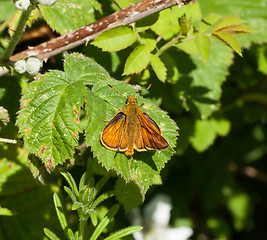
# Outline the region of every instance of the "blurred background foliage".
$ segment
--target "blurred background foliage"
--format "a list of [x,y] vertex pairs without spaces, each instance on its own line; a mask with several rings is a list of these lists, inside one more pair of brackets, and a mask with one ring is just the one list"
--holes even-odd
[[[233,15],[244,19],[249,27],[256,31],[255,33],[238,36],[243,48],[243,57],[233,53],[219,42],[212,43],[211,56],[207,64],[195,57],[172,48],[161,57],[174,66],[165,83],[160,82],[152,72],[148,80],[142,75],[130,80],[132,84],[141,84],[152,83],[152,87],[146,96],[167,112],[180,128],[176,153],[162,171],[162,184],[152,186],[148,192],[142,208],[158,193],[163,193],[171,197],[172,207],[170,226],[190,226],[194,233],[191,239],[267,239],[266,225],[267,217],[266,201],[267,167],[266,163],[267,153],[267,51],[267,6],[265,0],[247,1],[238,0],[230,1],[198,0],[196,16],[192,16],[192,21],[210,13],[216,13],[223,16]],[[0,211],[0,239],[43,239],[42,227],[50,228],[55,232],[60,232],[52,200],[53,191],[59,191],[66,184],[56,170],[50,175],[45,173],[45,186],[33,179],[27,163],[27,154],[22,146],[0,144]],[[0,76],[0,105],[6,107],[11,118],[7,126],[1,126],[1,137],[18,138],[15,122],[16,113],[19,109],[19,101],[21,90],[25,83],[19,81],[19,76]],[[129,53],[127,49],[117,53],[106,53],[91,45],[78,47],[74,50],[94,58],[98,63],[105,67],[114,78],[121,79],[124,62]],[[12,2],[0,1],[1,37],[0,54],[7,44],[7,26],[14,24],[17,14]],[[204,111],[196,102],[212,107],[215,103],[201,97],[208,89],[198,88],[196,80],[200,76],[207,80],[207,86],[218,88],[218,100],[216,110],[204,117],[199,113]],[[29,45],[36,44],[55,34],[49,30],[42,17],[38,14],[38,19],[32,23],[32,29],[46,28],[48,34],[29,37],[29,27],[24,35],[25,41],[18,45],[17,52]],[[77,180],[86,169],[84,162],[92,157],[90,151],[86,150],[77,159],[76,165],[70,171]],[[117,6],[99,1],[100,5],[93,3],[98,12],[95,18],[112,13]],[[50,69],[62,69],[62,56],[56,56],[44,65],[43,71]],[[120,217],[115,220],[117,227],[131,224],[121,209]],[[70,224],[76,225],[77,217],[70,213],[69,218]],[[66,207],[70,208],[69,199],[61,192]],[[115,181],[111,180],[109,184],[111,188]],[[213,86],[214,81],[221,81],[217,85]],[[98,172],[105,171],[99,167]]]

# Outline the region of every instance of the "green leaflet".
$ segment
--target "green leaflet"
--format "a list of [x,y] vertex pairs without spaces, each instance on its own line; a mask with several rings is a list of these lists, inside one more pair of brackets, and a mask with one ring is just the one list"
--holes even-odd
[[126,75],[137,73],[138,73],[145,69],[148,64],[149,64],[150,58],[150,52],[147,46],[145,45],[139,45],[138,47],[133,50],[129,57],[128,57],[125,65],[123,74]]
[[71,31],[78,29],[95,21],[96,21],[95,15],[97,10],[99,13],[101,10],[100,4],[95,0],[89,0],[91,1],[83,0],[74,0],[69,2],[64,0],[58,0],[53,6],[49,6],[45,7],[46,6],[39,5],[39,7],[43,13],[44,18],[52,29],[62,34],[65,34]]
[[223,16],[232,15],[237,15],[238,17],[246,20],[246,24],[252,29],[257,30],[257,34],[249,34],[244,37],[242,36],[239,37],[241,46],[246,47],[250,46],[252,42],[261,43],[266,42],[267,36],[267,32],[259,29],[264,29],[267,23],[266,15],[267,9],[266,0],[260,0],[248,1],[238,0],[232,1],[230,5],[228,0],[215,1],[211,0],[206,1],[201,1],[199,2],[203,15],[209,14],[211,12],[215,12]]
[[[74,150],[78,143],[78,134],[84,130],[86,133],[86,142],[91,148],[100,163],[108,170],[113,169],[117,174],[122,176],[127,181],[134,181],[140,189],[143,196],[166,163],[170,159],[173,152],[172,148],[175,146],[177,134],[177,128],[175,124],[167,115],[167,114],[155,106],[149,104],[135,92],[133,88],[123,83],[111,78],[105,70],[91,59],[75,53],[71,55],[66,55],[64,64],[65,72],[51,70],[50,72],[45,74],[39,79],[32,82],[29,87],[23,94],[20,114],[17,121],[20,131],[24,138],[25,145],[29,152],[34,154],[43,160],[48,170],[60,163],[62,164],[68,159],[73,159]],[[143,102],[143,111],[147,112],[158,124],[162,130],[162,133],[169,143],[171,147],[163,151],[151,151],[140,153],[136,153],[129,159],[122,153],[118,153],[109,150],[102,146],[100,142],[100,135],[107,122],[103,121],[111,118],[118,110],[123,108],[126,100],[126,96],[131,94],[136,96],[140,106]],[[79,111],[84,102],[86,103],[86,111],[88,124],[86,128],[82,129],[79,120]],[[108,84],[111,84],[116,90],[111,89]],[[124,96],[119,95],[116,91],[121,93]]]
[[128,47],[131,45],[135,42],[137,38],[137,34],[131,27],[125,26],[121,26],[116,28],[105,31],[98,36],[91,44],[100,48],[104,51],[112,52],[115,51],[119,51]]
[[159,57],[155,56],[156,55],[151,54],[151,65],[155,73],[160,81],[165,82],[167,73],[167,70],[164,64]]
[[209,58],[210,52],[210,39],[205,35],[197,35],[196,40],[196,44],[200,55],[205,63],[207,63]]

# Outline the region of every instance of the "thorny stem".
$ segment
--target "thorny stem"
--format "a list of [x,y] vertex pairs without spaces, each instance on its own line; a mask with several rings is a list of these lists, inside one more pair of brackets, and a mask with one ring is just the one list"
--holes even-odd
[[23,11],[16,29],[14,32],[14,34],[9,44],[4,53],[0,59],[3,62],[8,60],[12,54],[17,44],[20,39],[22,33],[28,19],[32,11],[33,9],[34,11],[35,5],[33,4],[29,6],[29,7],[27,10]]

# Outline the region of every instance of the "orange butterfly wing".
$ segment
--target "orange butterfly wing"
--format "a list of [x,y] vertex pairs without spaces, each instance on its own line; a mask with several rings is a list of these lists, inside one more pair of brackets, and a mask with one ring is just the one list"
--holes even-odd
[[125,132],[125,125],[126,115],[121,111],[119,111],[111,120],[102,131],[100,139],[102,144],[107,148],[111,150],[122,151],[126,151],[127,149],[127,144]]
[[170,146],[169,145],[165,138],[161,135],[161,131],[156,122],[151,118],[150,118],[148,114],[144,113],[141,112],[141,109],[139,115],[138,113],[138,118],[140,125],[140,131],[139,135],[136,139],[135,144],[135,149],[139,151],[152,150],[162,150],[166,149]]

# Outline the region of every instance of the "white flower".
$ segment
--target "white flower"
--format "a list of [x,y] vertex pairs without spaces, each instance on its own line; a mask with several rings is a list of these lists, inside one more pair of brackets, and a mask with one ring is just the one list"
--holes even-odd
[[15,7],[16,5],[17,9],[24,11],[27,10],[30,5],[30,0],[19,0],[15,2]]
[[[144,211],[145,222],[144,227],[145,231],[138,232],[133,234],[134,240],[186,240],[193,234],[193,230],[188,227],[182,227],[174,228],[169,226],[170,215],[172,207],[171,201],[169,196],[160,194],[153,198],[151,202],[146,205]],[[132,223],[140,225],[142,222],[140,219],[140,211],[134,210],[131,215]]]
[[19,73],[21,74],[25,72],[26,70],[26,61],[24,60],[20,60],[16,62],[14,66],[15,70]]
[[53,5],[56,1],[57,0],[38,0],[40,4],[41,4],[45,6],[49,6]]
[[27,59],[26,66],[27,72],[31,75],[36,75],[39,71],[42,66],[42,61],[39,60],[39,59],[35,57],[31,57]]

